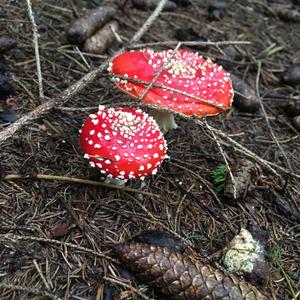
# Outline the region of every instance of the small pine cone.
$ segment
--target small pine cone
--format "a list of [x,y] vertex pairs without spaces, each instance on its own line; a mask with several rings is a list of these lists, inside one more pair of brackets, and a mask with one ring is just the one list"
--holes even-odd
[[201,262],[190,256],[177,252],[172,251],[166,247],[162,247],[138,242],[132,242],[119,245],[115,247],[115,251],[122,263],[130,270],[135,273],[137,279],[157,289],[163,294],[167,296],[171,296],[173,300],[198,300],[202,299],[235,300],[267,300],[268,298],[262,294],[253,286],[233,275],[225,273]]

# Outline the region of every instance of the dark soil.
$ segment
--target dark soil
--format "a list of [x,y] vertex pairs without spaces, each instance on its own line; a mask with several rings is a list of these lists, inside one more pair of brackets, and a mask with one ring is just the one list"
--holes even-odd
[[[153,297],[151,289],[136,285],[140,293],[139,297],[130,289],[131,283],[118,273],[117,264],[109,258],[111,246],[145,229],[159,229],[181,237],[203,260],[223,248],[242,227],[255,225],[269,233],[268,245],[271,274],[264,289],[270,299],[293,299],[300,292],[300,227],[299,223],[300,187],[299,177],[291,175],[300,171],[300,134],[291,124],[283,109],[286,102],[293,98],[300,100],[300,86],[281,83],[280,74],[292,64],[300,63],[300,23],[284,21],[272,13],[274,3],[291,4],[293,1],[279,1],[256,0],[230,1],[218,20],[210,18],[208,12],[209,1],[194,0],[192,5],[177,8],[174,12],[164,12],[142,39],[141,43],[175,40],[216,41],[250,41],[251,45],[235,46],[240,55],[238,60],[227,58],[224,53],[226,47],[191,47],[203,55],[218,59],[227,59],[228,70],[247,81],[254,89],[259,60],[261,65],[259,90],[270,125],[269,127],[261,109],[253,113],[243,113],[234,109],[206,121],[262,158],[290,171],[278,171],[277,176],[262,165],[262,176],[244,199],[227,201],[213,186],[212,171],[224,161],[217,144],[208,130],[191,121],[178,118],[179,128],[166,134],[171,159],[165,162],[157,175],[146,179],[143,183],[132,181],[127,186],[151,193],[147,195],[92,185],[70,183],[58,180],[4,180],[5,176],[13,174],[35,176],[42,174],[100,180],[100,174],[84,160],[78,144],[78,130],[89,113],[94,112],[100,103],[109,106],[124,105],[137,106],[137,102],[130,99],[115,88],[108,75],[104,74],[66,104],[26,126],[1,145],[0,162],[1,181],[0,186],[0,299],[45,299],[44,292],[63,299],[102,299],[103,290],[112,285],[116,299],[145,299]],[[103,1],[57,0],[33,0],[33,9],[39,32],[39,44],[45,97],[54,97],[96,67],[119,48],[116,44],[103,56],[84,54],[85,62],[75,47],[68,44],[65,35],[68,26],[75,18]],[[26,1],[2,0],[0,6],[0,36],[10,36],[17,40],[19,46],[0,57],[0,71],[7,76],[14,85],[13,98],[17,102],[13,108],[18,118],[31,111],[45,100],[39,100],[34,48],[32,41],[32,28],[27,12]],[[133,9],[130,0],[120,3],[117,18],[121,24],[120,35],[125,44],[142,25],[151,12]],[[221,143],[230,165],[245,157],[244,153],[235,150],[225,138]],[[7,100],[0,100],[1,111],[7,111]],[[270,127],[282,148],[282,153],[271,133]],[[35,289],[31,294],[22,287]],[[0,130],[9,125],[2,121]],[[162,46],[154,46],[157,50],[167,48]]]

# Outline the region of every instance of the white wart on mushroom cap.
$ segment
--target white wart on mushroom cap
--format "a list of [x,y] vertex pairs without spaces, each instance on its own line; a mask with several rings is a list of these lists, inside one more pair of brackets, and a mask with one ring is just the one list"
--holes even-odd
[[84,157],[88,159],[91,166],[99,168],[101,173],[111,178],[123,180],[134,178],[143,179],[146,175],[155,174],[163,161],[167,157],[166,153],[167,147],[166,142],[155,120],[143,111],[125,108],[106,108],[100,105],[99,110],[96,114],[91,114],[85,122],[80,132],[80,145],[84,153]]
[[[234,93],[232,87],[230,76],[222,67],[214,63],[208,58],[207,59],[191,51],[181,49],[175,52],[171,50],[156,52],[150,48],[137,51],[128,51],[114,57],[109,67],[109,71],[114,75],[124,77],[121,79],[115,76],[114,81],[118,88],[130,95],[136,98],[141,98],[146,86],[133,80],[138,80],[147,82],[151,82],[159,71],[163,69],[154,84],[142,99],[151,105],[161,109],[162,108],[188,116],[194,115],[200,117],[204,116],[215,115],[231,107],[233,97]],[[180,91],[175,93],[174,89]]]

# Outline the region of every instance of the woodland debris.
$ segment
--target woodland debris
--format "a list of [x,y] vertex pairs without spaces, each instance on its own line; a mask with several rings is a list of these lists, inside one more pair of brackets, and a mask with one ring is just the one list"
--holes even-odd
[[241,280],[233,274],[223,272],[194,258],[193,256],[184,254],[171,250],[167,247],[158,246],[145,243],[131,242],[117,245],[114,250],[121,262],[130,270],[136,274],[136,278],[142,282],[154,287],[158,292],[175,300],[207,299],[234,300],[252,299],[255,300],[267,300],[268,298],[261,293],[258,289],[246,282]]
[[279,6],[272,6],[269,10],[276,14],[279,18],[285,21],[294,22],[300,22],[300,11],[291,6],[289,7],[283,6],[277,5]]
[[231,170],[234,178],[234,182],[232,182],[231,178],[228,173],[225,178],[224,196],[229,199],[244,199],[247,194],[250,190],[253,185],[255,185],[261,174],[261,170],[259,166],[255,163],[249,160],[245,159],[240,159],[235,165],[231,166]]
[[188,0],[169,0],[175,3],[179,6],[185,7],[191,4],[192,3]]
[[290,100],[283,108],[283,109],[287,115],[287,116],[291,117],[300,116],[300,100]]
[[253,113],[259,110],[260,106],[259,100],[257,98],[255,90],[243,80],[236,76],[232,74],[231,73],[231,77],[235,93],[233,101],[233,105],[239,110],[243,112]]
[[0,73],[0,100],[5,100],[9,95],[13,93],[13,87],[9,79],[6,75]]
[[196,31],[191,27],[185,27],[183,28],[179,28],[175,31],[174,38],[180,41],[192,41],[200,39]]
[[223,16],[224,10],[226,9],[227,5],[227,1],[223,0],[212,0],[208,8],[209,16],[211,19],[215,19],[217,20],[222,18]]
[[17,108],[18,103],[16,98],[14,97],[8,97],[6,100],[6,105],[5,103],[6,108],[14,110]]
[[297,117],[293,117],[292,120],[292,124],[295,128],[297,130],[300,132],[300,116],[295,116]]
[[300,84],[300,64],[295,64],[290,66],[289,66],[287,70],[281,74],[281,79],[284,83],[293,85]]
[[51,238],[63,236],[69,232],[74,226],[70,225],[65,221],[62,220],[58,222],[50,227],[49,230],[50,236]]
[[67,32],[67,37],[70,43],[81,45],[85,40],[91,36],[111,19],[117,13],[116,9],[111,6],[101,6],[89,11],[82,17],[73,22],[69,28]]
[[[268,189],[263,192],[263,197],[269,202],[273,202],[273,203],[278,210],[279,211],[280,211],[283,216],[286,216],[291,220],[298,222],[300,222],[300,217],[296,210],[292,207],[291,206],[285,196],[281,195],[280,192],[279,192],[272,188]],[[299,117],[299,121],[300,123],[300,119]],[[300,132],[300,128],[299,126],[299,130]]]
[[[132,0],[132,2],[135,8],[143,10],[153,10],[157,6],[160,1],[161,0]],[[163,11],[171,11],[175,10],[177,6],[175,2],[171,1],[167,1],[163,9]]]
[[8,71],[8,69],[9,69],[4,60],[3,57],[0,56],[0,73],[4,73]]
[[103,293],[103,298],[101,299],[106,300],[114,300],[115,298],[113,294],[113,290],[111,286],[107,284],[104,286]]
[[17,118],[16,114],[11,110],[5,110],[7,111],[0,112],[0,120],[2,120],[4,122],[8,123],[12,123],[16,122]]
[[3,37],[0,37],[0,55],[5,53],[14,48],[17,46],[17,40],[13,38],[5,36],[1,36]]
[[114,41],[115,40],[115,36],[114,32],[118,31],[119,26],[117,21],[111,21],[105,25],[98,31],[92,36],[86,40],[83,47],[84,51],[91,53],[98,54],[104,54],[107,49]]
[[270,273],[270,269],[265,257],[267,253],[266,249],[267,243],[266,235],[263,236],[262,234],[256,236],[246,229],[241,227],[239,234],[235,236],[223,250],[223,255],[221,260],[223,265],[225,269],[238,275],[242,275],[245,279],[253,284],[258,285],[264,285],[266,282]]
[[7,11],[5,11],[3,7],[0,7],[0,18],[6,18],[7,16]]
[[238,61],[242,59],[241,53],[240,53],[234,45],[229,45],[222,50],[224,54],[224,59],[219,59],[218,58],[217,63],[223,66],[226,70],[230,69],[234,66],[232,62],[230,61]]

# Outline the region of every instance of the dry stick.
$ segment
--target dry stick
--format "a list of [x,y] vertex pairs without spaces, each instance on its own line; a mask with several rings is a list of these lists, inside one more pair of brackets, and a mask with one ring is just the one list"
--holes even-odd
[[[94,80],[94,79],[106,69],[110,60],[110,58],[105,61],[96,69],[90,72],[83,77],[77,82],[72,85],[68,88],[60,95],[49,100],[43,104],[37,107],[32,111],[28,113],[14,123],[9,126],[1,131],[0,132],[0,144],[6,140],[12,136],[16,131],[20,129],[24,126],[39,118],[44,114],[49,112],[52,109],[56,107],[61,106],[66,103],[69,99],[78,93]],[[142,26],[134,36],[130,42],[137,42],[146,32],[158,16],[164,5],[167,0],[162,0],[157,7],[146,21],[144,25],[148,26]],[[115,55],[122,53],[126,49],[122,47]]]
[[171,60],[177,52],[181,45],[180,41],[172,52],[172,54],[168,59],[156,73],[153,79],[152,80],[147,86],[139,98],[141,100],[143,100],[145,95],[147,94],[150,89],[157,80],[158,78],[161,74],[164,71]]
[[105,254],[98,251],[97,252],[93,250],[67,242],[65,242],[57,240],[50,239],[37,237],[33,236],[22,236],[18,235],[4,234],[5,235],[0,235],[0,240],[7,240],[11,241],[18,240],[29,241],[45,243],[58,245],[60,246],[67,247],[80,251],[84,253],[90,254],[94,256],[107,259],[107,260],[112,262],[116,262],[116,260],[110,257]]
[[[230,137],[225,133],[207,124],[207,125],[211,131],[212,131],[217,135],[225,139],[231,143],[235,149],[246,156],[247,156],[253,159],[259,163],[264,166],[270,171],[277,176],[280,177],[280,174],[273,168],[275,168],[286,174],[293,176],[297,178],[300,178],[300,174],[295,173],[288,170],[276,164],[266,160],[262,158],[239,143]],[[203,127],[205,127],[205,126],[204,122],[198,119],[193,119],[194,122],[199,125]]]
[[47,113],[52,109],[56,107],[60,106],[64,104],[72,97],[79,92],[95,79],[97,76],[107,68],[109,59],[100,65],[98,69],[94,70],[87,74],[82,78],[67,89],[60,95],[45,102],[37,107],[32,111],[26,114],[15,122],[0,132],[0,143],[3,142],[12,136],[16,131],[20,129],[24,126],[41,117],[46,113]]
[[36,260],[37,259],[33,259],[33,263],[36,269],[44,284],[47,290],[50,290],[50,287],[40,268]]
[[160,197],[159,195],[144,191],[124,186],[120,186],[106,183],[105,182],[101,182],[90,180],[72,177],[60,176],[55,175],[37,174],[33,176],[27,175],[14,174],[10,174],[3,177],[2,180],[8,181],[13,180],[35,179],[51,180],[52,181],[54,180],[61,181],[78,184],[84,184],[97,186],[106,187],[112,189],[116,189],[127,192],[136,193],[142,194],[150,197],[154,197],[158,198]]
[[40,99],[44,99],[43,82],[41,68],[40,56],[39,54],[38,35],[38,30],[34,17],[33,13],[32,8],[31,0],[26,0],[27,2],[27,8],[29,17],[32,25],[33,37],[33,42],[35,50],[36,64],[38,79],[39,95]]
[[258,67],[256,79],[256,94],[258,101],[259,99],[260,106],[264,116],[271,135],[274,141],[277,145],[279,149],[283,155],[286,161],[288,167],[292,172],[292,168],[289,161],[287,156],[284,150],[276,137],[276,136],[272,128],[270,123],[261,98],[260,95],[259,85],[261,69],[261,61],[258,61]]
[[[182,41],[180,42],[182,45],[189,46],[214,46],[219,47],[217,46],[236,45],[249,45],[252,43],[248,41],[221,41],[217,42],[205,41],[207,42],[199,41]],[[177,45],[179,41],[167,41],[163,42],[157,42],[138,44],[130,45],[125,48],[132,49],[141,48],[145,47],[160,46],[166,46]]]
[[39,289],[31,288],[26,286],[16,285],[12,284],[0,283],[0,288],[7,289],[13,291],[20,291],[25,292],[29,294],[34,294],[34,295],[46,297],[55,300],[61,300],[63,299],[55,295],[43,290],[37,290]]
[[81,58],[86,66],[87,66],[88,70],[92,69],[91,68],[89,64],[85,58],[83,54],[77,45],[75,48],[77,53],[78,53]]
[[221,154],[228,169],[229,174],[233,185],[233,194],[234,198],[237,198],[236,181],[232,173],[231,169],[224,151],[215,134],[210,128],[206,120],[204,122],[206,127],[210,132],[212,136],[218,147]]
[[135,43],[140,40],[144,33],[147,32],[150,27],[159,15],[164,7],[167,1],[168,0],[161,0],[158,4],[153,12],[145,22],[138,32],[136,33],[130,41],[129,44],[131,44]]
[[[156,79],[151,81],[151,82],[137,79],[126,76],[118,75],[113,75],[113,78],[120,78],[128,81],[145,85],[150,85],[156,88],[160,88],[189,97],[198,101],[201,102],[208,104],[219,109],[223,111],[225,111],[224,107],[216,103],[213,103],[213,101],[207,100],[188,93],[162,84],[154,83],[154,82],[157,78]],[[147,103],[143,103],[146,105],[157,110],[157,109],[162,110],[168,111],[172,113],[174,113],[175,112],[171,110],[164,107],[160,107],[159,105],[152,105]],[[182,115],[180,116],[186,117],[186,115],[182,114],[181,114],[177,112],[177,114]]]

